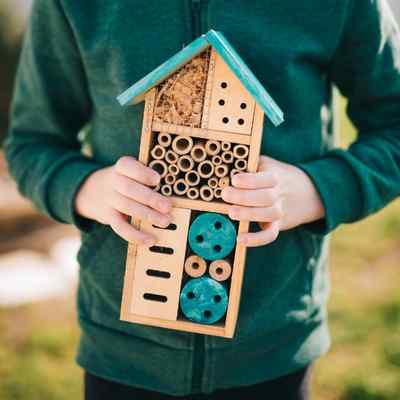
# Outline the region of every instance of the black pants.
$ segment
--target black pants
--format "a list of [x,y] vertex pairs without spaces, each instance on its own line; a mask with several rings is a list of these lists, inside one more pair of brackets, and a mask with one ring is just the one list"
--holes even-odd
[[190,400],[249,400],[305,400],[309,399],[309,386],[311,367],[308,367],[297,372],[277,379],[250,386],[235,388],[224,390],[219,390],[209,395],[204,394],[179,397],[170,396],[157,392],[150,391],[128,386],[105,380],[85,372],[85,400],[171,400],[175,399]]

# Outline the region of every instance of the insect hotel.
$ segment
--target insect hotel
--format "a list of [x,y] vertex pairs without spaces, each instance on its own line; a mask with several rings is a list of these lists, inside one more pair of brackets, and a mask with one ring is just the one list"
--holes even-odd
[[161,228],[144,221],[132,220],[133,224],[139,229],[153,234],[157,239],[157,244],[150,248],[130,244],[128,250],[121,313],[121,320],[173,329],[231,338],[234,334],[238,313],[245,262],[246,248],[236,243],[237,234],[248,231],[249,222],[233,222],[228,216],[228,205],[221,200],[221,190],[230,184],[232,176],[241,171],[256,172],[258,163],[263,129],[264,113],[275,127],[283,122],[283,113],[223,35],[215,31],[210,31],[194,41],[119,96],[118,101],[124,106],[145,101],[139,160],[157,171],[163,177],[156,190],[172,199],[172,223],[166,228]]

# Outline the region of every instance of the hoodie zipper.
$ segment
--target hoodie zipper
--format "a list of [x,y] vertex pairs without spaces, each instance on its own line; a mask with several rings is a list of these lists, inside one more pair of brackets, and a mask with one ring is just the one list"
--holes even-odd
[[[192,390],[195,394],[202,391],[202,383],[204,371],[204,366],[205,340],[205,336],[201,334],[194,334],[193,345],[193,353],[192,376]],[[192,33],[192,38],[193,40],[200,36],[202,32],[201,21],[201,0],[191,0],[191,11]]]

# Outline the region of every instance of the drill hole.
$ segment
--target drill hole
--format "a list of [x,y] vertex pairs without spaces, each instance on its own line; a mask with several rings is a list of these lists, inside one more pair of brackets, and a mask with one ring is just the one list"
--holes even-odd
[[187,294],[187,298],[190,299],[190,300],[195,298],[195,294],[192,292],[188,292]]
[[197,237],[196,235],[196,240],[198,243],[202,243],[204,240],[204,239],[202,235],[198,235]]
[[192,268],[196,270],[198,269],[200,265],[198,264],[200,263],[195,262],[193,263],[192,264]]
[[224,106],[225,104],[225,100],[221,99],[218,101],[218,103],[220,106]]
[[246,109],[247,106],[246,103],[241,103],[240,106],[241,109]]
[[219,275],[221,275],[223,273],[223,269],[220,267],[219,266],[216,270],[216,274]]
[[223,89],[227,88],[228,84],[225,82],[221,82],[221,88],[225,88]]
[[217,303],[221,302],[222,298],[220,295],[215,295],[214,298],[214,302]]
[[216,221],[218,222],[215,222],[214,226],[216,230],[217,229],[218,230],[222,228],[222,223],[220,221]]
[[228,117],[224,117],[222,120],[223,123],[227,124],[229,122],[229,118]]
[[220,245],[215,245],[214,247],[214,251],[218,253],[221,252],[222,248]]
[[207,319],[211,318],[212,314],[210,310],[205,310],[203,314],[206,319]]
[[238,123],[239,125],[243,125],[245,123],[244,119],[240,118],[239,120],[238,118]]

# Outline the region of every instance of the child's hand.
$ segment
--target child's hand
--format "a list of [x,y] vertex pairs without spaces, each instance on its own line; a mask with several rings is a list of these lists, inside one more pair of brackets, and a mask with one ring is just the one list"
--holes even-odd
[[259,222],[262,230],[256,233],[243,233],[238,236],[238,242],[248,246],[261,246],[272,242],[277,238],[280,231],[289,229],[305,223],[312,222],[324,217],[325,211],[320,198],[310,178],[300,169],[292,165],[280,162],[265,156],[261,156],[257,173],[241,173],[234,176],[232,180],[233,187],[228,187],[223,190],[222,195],[223,200],[236,205],[230,207],[229,213],[230,219],[237,220],[254,221]]
[[110,226],[117,234],[127,241],[150,246],[155,243],[155,238],[148,234],[137,230],[129,223],[128,218],[133,217],[148,221],[157,226],[165,227],[169,225],[170,221],[169,213],[171,209],[171,204],[169,199],[152,190],[149,186],[156,186],[160,180],[160,176],[153,170],[131,157],[126,156],[119,159],[114,166],[98,170],[86,179],[76,197],[75,204],[76,212],[82,216]]

